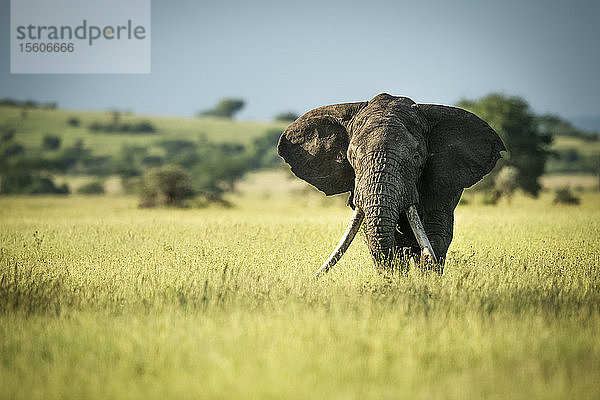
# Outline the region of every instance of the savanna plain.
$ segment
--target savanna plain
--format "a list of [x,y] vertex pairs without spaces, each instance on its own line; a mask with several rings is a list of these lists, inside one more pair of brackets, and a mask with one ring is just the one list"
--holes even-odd
[[135,197],[0,197],[0,397],[14,399],[170,398],[217,399],[244,398],[416,399],[513,398],[579,399],[600,397],[600,194],[582,193],[580,206],[553,205],[548,194],[537,200],[521,197],[489,207],[474,202],[457,207],[454,238],[443,275],[422,270],[408,261],[401,272],[384,275],[374,269],[361,232],[340,263],[327,275],[315,281],[311,276],[335,245],[351,212],[338,200],[323,202],[317,197],[249,192],[237,195],[233,208],[211,207],[203,209],[138,209]]

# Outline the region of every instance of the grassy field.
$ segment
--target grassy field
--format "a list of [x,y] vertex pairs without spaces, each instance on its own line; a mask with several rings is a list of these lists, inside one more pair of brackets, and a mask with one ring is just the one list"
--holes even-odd
[[314,282],[309,277],[335,245],[350,213],[337,202],[315,202],[308,198],[248,192],[238,197],[234,209],[137,210],[135,198],[83,197],[0,198],[0,398],[15,399],[149,398],[218,399],[242,398],[421,399],[508,398],[591,399],[600,397],[600,194],[584,192],[580,207],[553,206],[549,194],[536,201],[521,197],[495,207],[474,205],[461,206],[457,211],[455,236],[443,277],[413,268],[405,275],[384,276],[375,272],[362,237],[357,238],[344,258],[326,278]]
[[600,177],[596,175],[586,174],[549,174],[540,177],[540,183],[543,188],[548,189],[555,189],[567,187],[578,190],[600,190]]

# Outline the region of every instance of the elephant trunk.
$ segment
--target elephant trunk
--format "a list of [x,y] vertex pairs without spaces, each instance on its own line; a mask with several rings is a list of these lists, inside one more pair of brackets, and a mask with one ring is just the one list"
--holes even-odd
[[407,210],[409,206],[418,203],[418,196],[415,184],[416,180],[408,169],[404,167],[399,157],[395,157],[393,153],[387,152],[375,152],[370,154],[364,170],[357,174],[357,186],[355,192],[356,205],[362,209],[365,215],[365,232],[370,253],[377,264],[385,264],[393,259],[396,248],[395,231],[402,211]]
[[[395,249],[395,229],[399,216],[399,211],[395,206],[395,202],[389,197],[384,198],[371,192],[364,197],[363,204],[365,215],[365,234],[369,250],[376,263],[385,263],[393,258]],[[377,191],[383,191],[379,184],[375,184]],[[393,197],[392,194],[387,196]]]

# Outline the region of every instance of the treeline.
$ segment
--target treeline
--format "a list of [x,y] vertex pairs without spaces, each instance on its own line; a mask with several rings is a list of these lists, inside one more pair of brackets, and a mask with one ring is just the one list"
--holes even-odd
[[[275,150],[275,144],[282,131],[268,131],[255,139],[248,145],[210,142],[204,135],[194,141],[189,140],[157,138],[146,146],[123,145],[115,155],[97,155],[81,139],[69,146],[62,146],[62,137],[54,135],[47,135],[42,139],[41,150],[28,149],[16,140],[14,127],[2,126],[0,130],[0,194],[32,194],[53,193],[66,194],[70,190],[64,185],[56,185],[51,177],[56,174],[92,176],[96,178],[94,183],[83,188],[84,192],[98,193],[103,191],[97,183],[115,174],[120,177],[125,191],[132,193],[141,191],[148,195],[148,179],[162,169],[171,171],[175,169],[183,171],[189,181],[184,191],[187,198],[191,195],[210,201],[223,202],[223,194],[233,189],[236,183],[243,175],[252,170],[277,166],[280,162]],[[153,202],[146,197],[143,201],[148,205]],[[161,182],[161,186],[169,183]]]
[[[81,140],[64,146],[64,138],[57,134],[46,134],[38,145],[30,143],[26,146],[18,140],[17,126],[5,122],[0,127],[0,194],[69,193],[69,187],[55,184],[54,174],[93,176],[93,181],[80,190],[85,193],[101,193],[103,189],[102,181],[112,176],[120,176],[124,191],[141,193],[143,206],[182,204],[185,199],[194,198],[201,202],[224,202],[223,195],[233,189],[237,181],[250,171],[280,165],[281,161],[275,150],[280,130],[268,131],[248,144],[216,143],[203,136],[195,140],[169,139],[148,120],[122,119],[123,111],[111,110],[111,118],[92,121],[87,127],[90,134],[145,134],[146,145],[124,145],[111,155],[98,155]],[[470,110],[488,122],[501,136],[508,150],[496,168],[476,187],[488,193],[491,203],[503,196],[509,197],[517,188],[536,197],[540,189],[539,178],[545,172],[600,173],[600,154],[591,148],[597,148],[600,137],[595,133],[578,129],[568,122],[554,115],[538,115],[533,112],[525,100],[500,94],[492,94],[478,99],[464,99],[457,105]],[[241,99],[224,99],[212,109],[201,114],[229,119],[244,106]],[[48,108],[48,104],[3,99],[1,105],[19,107]],[[76,115],[66,119],[66,127],[79,128],[82,123]],[[297,116],[292,112],[286,112],[276,117],[280,120],[291,120]],[[560,136],[562,141],[558,150],[553,150],[553,140]],[[563,138],[576,138],[570,141]]]
[[129,122],[124,122],[116,123],[112,122],[104,123],[96,121],[91,123],[89,127],[90,132],[95,133],[119,133],[142,134],[149,134],[157,132],[157,130],[149,120],[139,120],[141,121]]
[[46,103],[38,102],[31,100],[20,101],[15,99],[9,98],[2,98],[0,101],[0,107],[12,107],[16,108],[37,109],[48,109],[53,110],[58,108],[58,104],[55,102],[50,102]]
[[[129,121],[125,122],[122,121],[122,112],[118,110],[110,110],[111,120],[107,122],[95,121],[90,124],[88,128],[91,133],[118,133],[141,134],[149,134],[156,133],[157,130],[150,120]],[[75,120],[71,117],[69,124],[73,125]],[[76,127],[79,123],[77,121]]]

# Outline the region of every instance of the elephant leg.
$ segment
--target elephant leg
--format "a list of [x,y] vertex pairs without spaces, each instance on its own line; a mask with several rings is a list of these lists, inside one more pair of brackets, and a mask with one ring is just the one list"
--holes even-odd
[[[423,211],[421,217],[424,228],[438,260],[439,268],[435,267],[434,269],[442,271],[448,249],[453,237],[454,211],[461,197],[463,191],[462,189],[450,196],[444,201],[438,198],[432,199],[423,199],[419,207]],[[397,254],[407,254],[411,256],[423,266],[425,261],[421,259],[422,251],[413,233],[405,213],[401,213],[397,225],[395,235]]]
[[453,224],[454,222],[453,211],[443,210],[432,210],[426,213],[427,216],[423,223],[428,236],[435,253],[440,263],[444,262],[448,248],[453,237]]
[[424,202],[424,214],[423,223],[425,230],[440,264],[444,263],[448,249],[453,237],[454,211],[459,201],[463,191],[461,190],[451,197],[448,202]]

